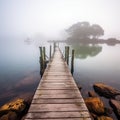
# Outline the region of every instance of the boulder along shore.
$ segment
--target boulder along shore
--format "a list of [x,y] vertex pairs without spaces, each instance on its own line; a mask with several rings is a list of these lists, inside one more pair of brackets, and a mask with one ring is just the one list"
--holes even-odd
[[[120,116],[120,90],[117,90],[117,89],[103,83],[96,83],[94,84],[93,85],[94,91],[88,91],[88,97],[83,99],[85,100],[85,102],[93,120],[114,120],[114,119],[111,114],[114,112],[116,116],[117,119],[119,120]],[[106,107],[105,102],[104,104],[103,98],[108,100],[109,102],[107,103],[111,106],[110,107]]]

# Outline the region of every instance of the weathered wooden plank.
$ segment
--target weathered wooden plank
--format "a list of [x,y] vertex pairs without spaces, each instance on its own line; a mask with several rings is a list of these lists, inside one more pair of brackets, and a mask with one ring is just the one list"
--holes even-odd
[[28,113],[28,118],[33,118],[40,119],[38,118],[43,119],[41,118],[46,119],[50,119],[63,118],[80,118],[84,116],[85,117],[90,117],[89,113],[85,111],[81,112],[51,112],[37,113]]
[[44,90],[48,89],[51,90],[49,89],[54,90],[67,90],[65,89],[69,90],[73,90],[71,89],[75,90],[78,89],[74,86],[62,86],[64,87],[60,86],[42,86],[36,89],[39,90],[39,89],[42,90],[40,89]]
[[64,99],[58,98],[60,99],[33,99],[32,103],[41,104],[71,104],[82,103],[80,102],[84,103],[84,101],[81,97],[81,99],[74,99],[76,98],[70,99]]
[[49,98],[47,99],[52,98],[70,98],[68,99],[76,98],[80,98],[82,97],[77,95],[79,94],[70,94],[72,95],[68,94],[48,94],[50,95],[42,94],[36,94],[35,93],[34,98]]
[[77,103],[75,104],[63,104],[65,105],[61,104],[31,104],[31,106],[29,110],[29,112],[44,112],[49,111],[53,112],[51,111],[56,112],[65,112],[66,110],[66,112],[70,111],[73,112],[71,111],[75,112],[84,111],[88,109],[86,108],[85,104],[81,104]]
[[[72,96],[76,97],[75,96],[81,97],[80,93],[76,90],[76,92],[74,92],[74,89],[72,93],[70,89],[69,91],[67,90],[68,91],[64,90],[43,90],[38,92],[38,89],[36,93],[34,94],[38,96],[38,95],[42,97],[44,96],[45,98],[45,96],[48,97],[50,96],[50,99],[52,95],[57,97],[56,98],[58,97],[56,96],[62,96],[62,95],[67,97],[68,96],[69,96],[74,97]],[[56,97],[54,97],[54,98],[55,98]],[[70,98],[71,97],[69,97],[69,98]]]
[[71,77],[71,75],[65,74],[67,75],[62,75],[57,74],[53,75],[44,75],[44,78],[47,78],[45,79],[49,78],[56,79],[56,77],[58,78],[62,78],[61,79],[65,77],[66,78]]
[[74,90],[36,90],[36,93],[34,94],[44,94],[48,95],[52,94],[56,95],[61,94],[78,94],[76,95],[80,94],[78,90],[76,89],[77,90],[72,91]]
[[57,83],[71,83],[69,84],[74,83],[75,85],[75,82],[70,80],[71,79],[48,79],[46,80],[44,79],[40,81],[43,83],[48,83],[46,82]]
[[[61,67],[55,66],[51,66],[53,67],[48,67],[46,68],[46,72],[53,72],[53,71],[58,72],[62,72],[67,71],[65,72],[70,72],[67,67],[68,66],[63,67],[62,65]],[[55,71],[55,70],[56,70],[57,71]]]
[[55,79],[55,80],[59,79],[63,80],[66,79],[70,79],[72,77],[67,75],[66,76],[62,76],[56,75],[58,76],[44,76],[43,79]]
[[41,79],[45,81],[42,82],[47,81],[51,81],[49,80],[53,81],[57,81],[55,82],[60,81],[65,82],[69,81],[67,82],[75,82],[71,80],[73,79],[69,77],[70,78],[61,78],[63,79],[59,78],[54,79],[48,78],[47,79],[43,78]]
[[43,75],[42,79],[45,80],[57,80],[55,81],[60,80],[70,80],[71,82],[72,78],[68,76],[62,76],[64,77],[60,76],[61,77],[56,76],[56,78],[52,76],[50,76],[46,78],[46,76],[44,77]]
[[49,80],[40,81],[43,83],[68,83],[73,84],[71,83],[75,84],[75,82],[70,80],[58,80],[60,79],[56,80],[49,79]]
[[69,76],[70,74],[71,73],[67,73],[63,72],[65,73],[57,72],[51,73],[53,72],[49,73],[46,73],[43,75],[47,76],[45,75],[50,76],[59,76],[57,75],[62,76]]
[[[59,71],[56,72],[67,72],[68,72],[67,69],[59,69]],[[54,72],[55,72],[57,71],[54,69],[47,69],[47,71]]]
[[62,70],[68,72],[68,70],[65,66],[65,68],[61,67],[50,67],[52,68],[48,68],[48,70],[52,70],[56,71],[56,69],[58,69],[57,72],[61,72]]
[[51,72],[53,71],[46,71],[45,74],[49,73],[54,74],[58,74],[56,73],[61,74],[66,74],[66,73],[70,74],[70,72],[68,71],[64,72],[58,71]]
[[49,86],[47,85],[54,86],[52,85],[61,86],[71,86],[69,85],[73,86],[76,86],[75,82],[69,80],[69,82],[66,81],[65,83],[65,81],[61,83],[62,82],[58,83],[60,82],[56,80],[56,82],[54,83],[44,83],[44,81],[40,81],[43,82],[40,84],[44,85]]
[[40,87],[53,88],[57,88],[55,87],[60,88],[66,88],[67,87],[68,88],[73,87],[71,88],[76,88],[76,87],[73,83],[72,85],[70,84],[42,84],[38,87]]

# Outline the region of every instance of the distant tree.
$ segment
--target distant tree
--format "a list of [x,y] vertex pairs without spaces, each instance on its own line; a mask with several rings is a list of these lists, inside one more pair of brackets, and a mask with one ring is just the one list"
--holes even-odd
[[103,35],[104,35],[104,31],[101,26],[100,26],[96,24],[90,25],[90,23],[85,21],[83,22],[79,22],[75,24],[74,24],[66,30],[70,36],[70,37],[78,39],[90,38],[92,35],[93,38],[97,38]]
[[77,38],[81,38],[79,39],[83,38],[91,36],[90,35],[90,31],[89,30],[90,26],[89,22],[79,22],[75,24],[74,24],[69,28],[66,30],[69,34],[71,36]]
[[100,25],[94,24],[91,26],[91,36],[93,36],[93,38],[97,38],[96,39],[101,36],[104,35],[104,31],[102,27]]

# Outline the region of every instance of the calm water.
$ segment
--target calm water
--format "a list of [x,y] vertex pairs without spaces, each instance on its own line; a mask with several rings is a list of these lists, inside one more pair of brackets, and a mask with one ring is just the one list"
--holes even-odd
[[[32,44],[28,43],[25,43],[23,38],[0,38],[0,105],[1,105],[6,102],[17,97],[27,98],[32,96],[37,86],[40,79],[39,71],[40,67],[39,62],[39,50],[37,45],[35,43],[37,42],[32,42]],[[42,42],[40,43],[44,45],[44,43]]]
[[[34,94],[35,89],[36,89],[40,79],[39,71],[40,67],[39,62],[39,50],[38,46],[43,45],[41,46],[45,45],[47,49],[47,56],[49,52],[49,45],[44,42],[39,42],[39,43],[35,41],[31,43],[25,43],[23,38],[15,38],[9,39],[11,38],[4,38],[6,39],[1,38],[0,41],[0,105],[1,105],[8,101],[17,97],[20,97],[25,98]],[[110,46],[103,44],[105,45],[71,45],[71,49],[75,49],[75,60],[74,77],[78,85],[82,86],[82,91],[90,90],[94,89],[92,87],[94,83],[101,82],[105,83],[119,89],[120,83],[120,53],[120,45]],[[60,47],[64,53],[64,45],[60,43]],[[87,96],[87,92],[84,92],[83,96]]]
[[[77,83],[82,86],[83,90],[85,89],[89,89],[91,90],[94,83],[101,82],[105,83],[114,87],[118,89],[120,89],[120,55],[119,53],[120,49],[120,45],[110,46],[109,46],[105,44],[101,45],[71,45],[71,48],[74,49],[75,49],[75,60],[74,77]],[[62,44],[60,47],[63,49]]]
[[[100,46],[96,45],[98,46],[89,46],[88,49],[85,45],[86,53],[84,49],[85,48],[80,49],[80,46],[77,46],[76,50],[75,68],[74,76],[77,82],[83,86],[84,86],[83,89],[86,88],[90,87],[91,88],[94,83],[98,82],[102,82],[110,85],[114,87],[119,89],[120,87],[120,55],[119,53],[120,49],[120,45],[113,46],[101,45],[103,46],[99,45]],[[80,52],[76,51],[79,50],[82,52]]]
[[[93,90],[93,84],[99,82],[101,82],[107,84],[120,90],[120,55],[119,53],[120,49],[120,45],[110,46],[103,44],[105,45],[71,45],[71,49],[75,49],[75,60],[74,73],[73,75],[76,81],[77,85],[81,86],[82,88],[81,92],[83,97],[85,98],[88,97],[88,91]],[[101,100],[102,98],[104,102],[106,107],[110,107],[109,102],[109,100],[102,97]],[[110,116],[116,120],[117,119],[114,113],[113,112]],[[61,46],[62,50],[64,47]]]

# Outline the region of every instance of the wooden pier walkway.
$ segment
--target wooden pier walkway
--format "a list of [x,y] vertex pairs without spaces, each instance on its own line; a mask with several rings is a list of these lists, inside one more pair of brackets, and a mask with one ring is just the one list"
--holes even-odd
[[79,90],[70,72],[66,63],[63,58],[60,50],[58,49],[60,48],[56,48],[55,53],[52,60],[49,63],[45,71],[36,91],[29,110],[25,120],[91,120],[90,115]]

